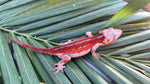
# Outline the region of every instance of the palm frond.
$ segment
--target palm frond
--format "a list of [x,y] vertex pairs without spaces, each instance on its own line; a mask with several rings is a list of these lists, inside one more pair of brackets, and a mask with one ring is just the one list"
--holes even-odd
[[[150,2],[150,0],[145,0],[141,1],[137,0],[133,0],[132,2],[128,3],[121,0],[23,0],[0,0],[0,45],[0,80],[2,77],[3,83],[10,84],[21,84],[19,83],[28,84],[37,84],[41,83],[52,84],[72,84],[70,83],[79,84],[115,84],[113,83],[122,84],[138,84],[136,83],[148,84],[150,83],[150,79],[149,48],[150,50],[149,43],[150,45],[149,36],[150,31],[149,29],[150,21],[149,23],[150,13],[142,11],[135,13],[137,11],[148,3]],[[10,38],[18,40],[24,43],[43,48],[50,48],[61,44],[56,42],[63,42],[69,39],[73,40],[74,39],[85,37],[85,32],[92,31],[95,35],[99,30],[109,27],[107,26],[112,26],[116,28],[122,29],[123,33],[120,39],[117,40],[112,44],[108,46],[101,46],[99,54],[101,55],[101,59],[99,60],[93,57],[89,54],[82,58],[76,58],[69,62],[65,66],[64,73],[60,72],[56,75],[50,71],[55,68],[52,64],[56,63],[60,60],[56,57],[51,55],[35,52],[28,49],[23,48],[14,43],[10,43]],[[114,13],[119,12],[116,14]]]

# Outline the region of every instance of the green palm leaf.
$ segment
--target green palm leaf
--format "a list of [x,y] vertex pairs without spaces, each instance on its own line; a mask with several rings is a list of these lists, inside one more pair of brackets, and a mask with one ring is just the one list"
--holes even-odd
[[[1,0],[0,3],[0,68],[0,83],[11,84],[21,84],[19,83],[28,84],[37,84],[41,83],[52,84],[72,84],[70,83],[79,84],[141,84],[150,84],[150,63],[149,59],[150,57],[149,48],[150,50],[149,43],[150,45],[149,36],[150,32],[149,28],[150,22],[149,23],[150,13],[141,11],[137,12],[137,11],[145,6],[150,0],[133,0],[132,2],[128,3],[121,0],[23,0]],[[57,42],[62,42],[66,41],[70,39],[72,40],[80,38],[85,37],[85,32],[91,31],[95,34],[100,30],[108,27],[112,26],[116,28],[122,29],[123,33],[121,37],[112,44],[108,46],[102,46],[98,49],[101,59],[99,60],[95,58],[89,54],[81,58],[73,59],[65,65],[64,73],[60,72],[56,75],[50,71],[56,67],[51,64],[57,63],[60,60],[56,57],[51,55],[35,52],[28,49],[23,48],[14,43],[10,43],[10,38],[18,40],[24,43],[43,48],[50,48],[61,44]]]
[[[1,54],[0,59],[1,59],[0,63],[1,61],[0,65],[1,63],[1,69],[3,77],[3,79],[4,83],[8,83],[11,84],[16,83],[17,84],[21,83],[20,79],[19,78],[19,74],[18,76],[17,70],[14,63],[13,59],[11,55],[11,53],[8,46],[3,34],[2,33],[1,31],[0,35],[1,41],[0,39],[1,43],[0,49],[2,50],[0,50]],[[5,53],[6,52],[8,53]]]

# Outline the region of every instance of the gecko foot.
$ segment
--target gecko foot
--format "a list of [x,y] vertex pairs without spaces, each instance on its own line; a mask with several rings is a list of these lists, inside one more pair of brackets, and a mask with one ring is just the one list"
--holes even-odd
[[101,56],[97,53],[93,53],[95,54],[92,54],[95,58],[100,59]]
[[66,67],[60,64],[57,63],[52,65],[57,66],[56,68],[51,70],[53,72],[54,70],[55,72],[56,70],[55,75],[61,70],[63,72],[64,72],[63,69],[64,68]]
[[93,37],[92,33],[89,31],[90,32],[86,32],[86,35],[89,37]]

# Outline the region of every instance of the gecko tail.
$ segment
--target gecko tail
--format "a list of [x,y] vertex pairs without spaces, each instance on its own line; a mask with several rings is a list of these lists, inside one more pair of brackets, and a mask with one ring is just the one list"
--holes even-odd
[[9,38],[11,39],[10,40],[16,43],[21,46],[32,50],[35,51],[43,53],[50,53],[51,49],[49,47],[48,49],[44,48],[40,48],[36,47],[26,44],[24,44],[14,39]]

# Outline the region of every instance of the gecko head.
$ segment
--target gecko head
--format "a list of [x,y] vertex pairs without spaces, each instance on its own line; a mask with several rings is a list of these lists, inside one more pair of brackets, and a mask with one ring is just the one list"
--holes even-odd
[[119,38],[122,33],[123,32],[119,29],[115,29],[111,27],[107,29],[105,29],[100,31],[99,33],[102,33],[105,38],[104,37],[103,43],[104,45],[108,45],[112,43],[118,38]]

